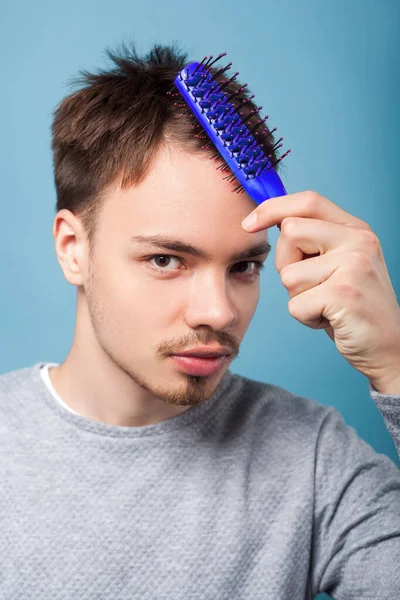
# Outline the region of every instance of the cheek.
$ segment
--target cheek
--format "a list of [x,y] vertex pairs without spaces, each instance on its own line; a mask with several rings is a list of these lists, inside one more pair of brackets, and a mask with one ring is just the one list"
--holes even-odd
[[258,280],[250,284],[237,285],[232,293],[231,299],[232,301],[238,317],[238,328],[243,335],[248,327],[253,317],[257,307],[260,295],[260,281]]
[[246,295],[242,295],[240,302],[241,319],[245,325],[246,330],[250,322],[253,317],[257,307],[260,293],[259,284],[249,291]]
[[117,260],[102,261],[101,267],[97,269],[95,281],[95,294],[98,298],[103,308],[103,313],[108,316],[107,320],[112,322],[123,336],[125,329],[132,333],[132,328],[139,331],[150,329],[162,328],[168,319],[173,318],[177,308],[179,296],[175,287],[143,273],[144,266],[121,261],[119,265]]

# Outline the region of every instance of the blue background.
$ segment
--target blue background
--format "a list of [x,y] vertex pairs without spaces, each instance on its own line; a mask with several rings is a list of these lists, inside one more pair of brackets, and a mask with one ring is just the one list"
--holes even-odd
[[[254,94],[293,153],[285,161],[283,176],[288,193],[312,188],[349,212],[367,221],[378,235],[397,296],[400,290],[399,191],[399,45],[400,5],[399,1],[353,0],[229,1],[192,3],[181,0],[107,1],[2,0],[0,7],[0,55],[2,59],[2,91],[0,98],[2,125],[0,152],[1,177],[0,300],[1,326],[0,373],[45,360],[62,362],[72,341],[75,307],[75,289],[66,283],[56,261],[51,231],[55,202],[50,145],[50,123],[55,106],[70,90],[66,83],[82,69],[94,69],[108,65],[103,48],[114,48],[122,41],[135,40],[140,51],[147,51],[153,43],[177,41],[194,60],[223,51]],[[350,366],[324,332],[308,329],[290,316],[287,309],[288,295],[273,264],[278,229],[272,228],[269,233],[273,251],[262,277],[261,299],[232,371],[255,379],[272,382],[294,392],[337,407],[362,438],[397,462],[394,445],[368,392],[368,380]]]

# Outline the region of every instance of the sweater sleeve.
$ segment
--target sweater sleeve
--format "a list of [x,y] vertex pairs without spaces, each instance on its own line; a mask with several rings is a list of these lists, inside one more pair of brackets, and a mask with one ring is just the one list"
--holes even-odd
[[378,453],[358,436],[354,429],[346,425],[338,411],[332,407],[327,413],[320,427],[315,458],[315,497],[311,577],[313,593],[326,592],[337,600],[393,600],[400,597],[400,469],[386,456]]
[[382,394],[377,391],[369,380],[369,390],[372,398],[376,404],[382,415],[386,426],[395,444],[399,458],[400,456],[400,395]]

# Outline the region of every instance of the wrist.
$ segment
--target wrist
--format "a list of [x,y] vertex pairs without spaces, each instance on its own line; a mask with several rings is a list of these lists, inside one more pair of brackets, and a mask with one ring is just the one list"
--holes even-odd
[[398,373],[394,376],[385,378],[375,379],[370,379],[371,383],[377,391],[377,392],[381,394],[394,395],[400,395],[400,373]]

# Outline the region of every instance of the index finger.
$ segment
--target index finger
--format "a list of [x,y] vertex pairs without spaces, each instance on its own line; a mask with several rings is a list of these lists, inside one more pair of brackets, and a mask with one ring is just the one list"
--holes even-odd
[[284,219],[288,217],[299,217],[314,218],[359,228],[371,230],[370,226],[364,221],[350,214],[331,201],[317,193],[312,191],[304,191],[269,199],[259,205],[248,216],[255,214],[257,218],[256,222],[249,227],[245,226],[245,222],[248,217],[241,223],[247,231],[256,232],[277,225],[279,226]]

